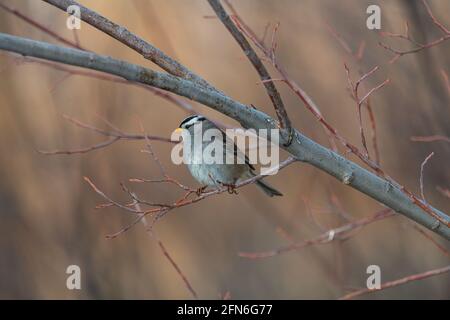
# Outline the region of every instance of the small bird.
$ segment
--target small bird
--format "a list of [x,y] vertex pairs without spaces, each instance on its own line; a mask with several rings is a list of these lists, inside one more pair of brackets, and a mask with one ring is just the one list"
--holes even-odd
[[[198,189],[203,190],[208,186],[212,186],[216,187],[223,186],[227,186],[230,190],[234,192],[234,187],[238,182],[243,181],[255,176],[253,165],[249,163],[247,156],[240,150],[237,147],[233,140],[228,137],[217,125],[203,116],[199,115],[192,115],[183,120],[179,126],[178,131],[186,130],[190,137],[190,142],[183,139],[184,155],[189,147],[191,152],[187,152],[187,166],[192,176],[205,187]],[[207,153],[203,152],[208,145],[216,143],[223,144],[222,149],[218,148],[217,150],[223,150],[223,158],[221,163],[213,163],[213,159],[205,159],[205,157],[214,157]],[[268,197],[281,196],[283,194],[279,192],[260,179],[256,181],[256,185],[262,189]],[[203,141],[204,133],[210,129],[214,129],[219,133],[220,139],[213,138],[209,141]],[[199,134],[202,139],[201,145],[195,142],[194,135]],[[233,163],[227,163],[226,156],[231,154],[234,158]],[[244,159],[238,163],[237,159]]]

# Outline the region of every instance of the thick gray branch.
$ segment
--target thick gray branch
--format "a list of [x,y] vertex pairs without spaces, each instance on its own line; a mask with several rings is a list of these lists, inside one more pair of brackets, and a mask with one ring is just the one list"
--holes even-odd
[[[184,79],[152,70],[109,57],[74,49],[59,46],[0,33],[0,49],[14,52],[24,55],[45,59],[113,74],[131,81],[135,81],[169,91],[196,101],[212,108],[240,122],[243,127],[259,129],[277,129],[276,121],[264,113],[240,103],[221,93]],[[322,170],[348,185],[362,192],[442,236],[450,241],[450,228],[432,217],[416,205],[399,189],[395,186],[365,169],[313,141],[295,130],[295,137],[291,145],[284,148],[299,160],[306,162]],[[449,220],[448,216],[433,207],[434,212],[445,220]],[[281,136],[280,141],[285,142]]]
[[287,134],[291,135],[291,123],[283,102],[274,82],[270,81],[271,77],[263,63],[247,40],[231,19],[220,3],[220,0],[207,0],[216,14],[237,42],[259,75],[271,100],[279,120],[281,128],[288,130]]
[[94,11],[73,0],[42,0],[66,12],[68,7],[74,5],[80,7],[81,20],[114,38],[139,53],[145,58],[150,60],[169,73],[195,82],[210,89],[214,89],[209,83],[167,55],[162,51],[136,35],[123,26],[117,24]]

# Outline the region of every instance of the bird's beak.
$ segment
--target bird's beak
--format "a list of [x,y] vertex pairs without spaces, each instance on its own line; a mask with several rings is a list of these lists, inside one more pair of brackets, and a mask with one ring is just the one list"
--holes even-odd
[[183,128],[180,128],[180,127],[176,129],[175,132],[176,133],[181,133],[183,130]]

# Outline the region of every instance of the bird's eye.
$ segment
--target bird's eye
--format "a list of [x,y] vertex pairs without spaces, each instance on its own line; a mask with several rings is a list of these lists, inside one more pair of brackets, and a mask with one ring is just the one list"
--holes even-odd
[[198,123],[206,119],[206,118],[202,116],[194,115],[195,116],[191,116],[183,120],[181,124],[180,125],[181,128],[187,129],[193,125]]

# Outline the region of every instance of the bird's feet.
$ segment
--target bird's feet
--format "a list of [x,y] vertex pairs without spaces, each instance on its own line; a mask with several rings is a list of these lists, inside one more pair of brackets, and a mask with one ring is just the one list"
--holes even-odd
[[220,183],[221,185],[227,188],[228,193],[231,194],[238,194],[237,190],[236,189],[236,185],[234,184],[229,184],[221,182]]
[[201,187],[200,187],[196,190],[196,194],[198,197],[201,196],[202,193],[206,190],[207,186],[206,185]]

